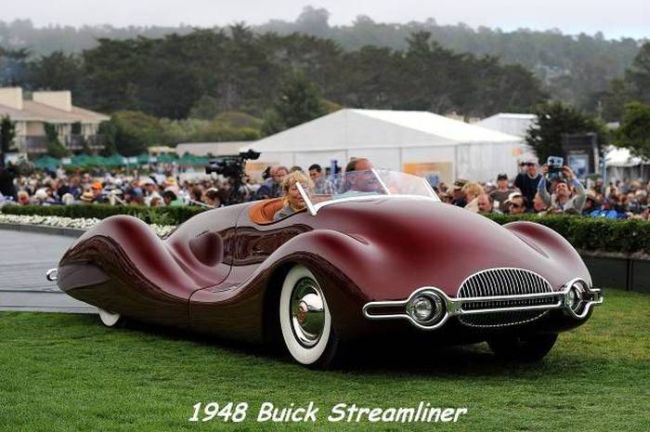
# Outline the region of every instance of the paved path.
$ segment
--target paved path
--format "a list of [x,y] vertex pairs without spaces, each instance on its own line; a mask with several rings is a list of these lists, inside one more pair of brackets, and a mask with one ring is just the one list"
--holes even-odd
[[46,280],[45,275],[47,270],[56,266],[61,256],[73,242],[75,238],[56,235],[0,229],[0,311],[8,310],[70,312],[85,313],[96,313],[95,308],[74,299],[61,292],[54,283]]

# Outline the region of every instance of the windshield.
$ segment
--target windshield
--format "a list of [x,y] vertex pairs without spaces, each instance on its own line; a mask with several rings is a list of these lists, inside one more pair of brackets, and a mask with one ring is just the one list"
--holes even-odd
[[306,187],[306,185],[299,185],[300,193],[311,213],[316,214],[318,209],[328,204],[343,200],[354,200],[371,198],[379,195],[394,196],[407,196],[425,198],[440,201],[430,184],[424,178],[400,172],[374,169],[373,170],[355,171],[329,176],[312,177],[313,187]]

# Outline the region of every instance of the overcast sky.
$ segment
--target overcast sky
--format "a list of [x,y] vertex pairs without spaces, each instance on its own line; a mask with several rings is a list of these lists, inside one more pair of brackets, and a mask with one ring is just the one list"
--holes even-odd
[[331,14],[330,25],[350,24],[357,15],[367,15],[377,22],[407,22],[412,20],[423,21],[431,16],[440,24],[453,24],[463,22],[473,27],[481,25],[508,31],[523,27],[540,30],[557,28],[568,34],[603,32],[607,38],[629,37],[650,38],[650,0],[619,0],[615,1],[587,0],[467,0],[463,1],[415,0],[189,0],[0,0],[0,20],[29,19],[37,26],[56,24],[79,26],[85,24],[111,24],[115,26],[140,25],[156,25],[175,26],[181,23],[208,27],[244,21],[250,24],[260,24],[272,19],[295,20],[305,5],[326,8]]

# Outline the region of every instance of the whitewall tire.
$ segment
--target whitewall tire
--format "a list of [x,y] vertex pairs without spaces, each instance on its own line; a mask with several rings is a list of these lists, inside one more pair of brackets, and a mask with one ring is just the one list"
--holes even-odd
[[288,351],[295,360],[304,365],[314,365],[327,363],[332,356],[332,350],[336,350],[336,344],[332,337],[332,319],[323,290],[316,278],[308,268],[298,264],[292,268],[286,276],[282,288],[279,304],[279,318],[282,336]]

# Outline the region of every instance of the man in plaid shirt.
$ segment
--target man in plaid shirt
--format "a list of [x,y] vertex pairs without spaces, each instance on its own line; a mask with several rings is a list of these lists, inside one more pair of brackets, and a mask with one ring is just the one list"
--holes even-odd
[[314,164],[309,167],[309,174],[311,178],[314,183],[314,194],[326,194],[331,195],[336,193],[336,189],[332,182],[327,179],[326,178],[322,170],[322,167],[318,164]]

